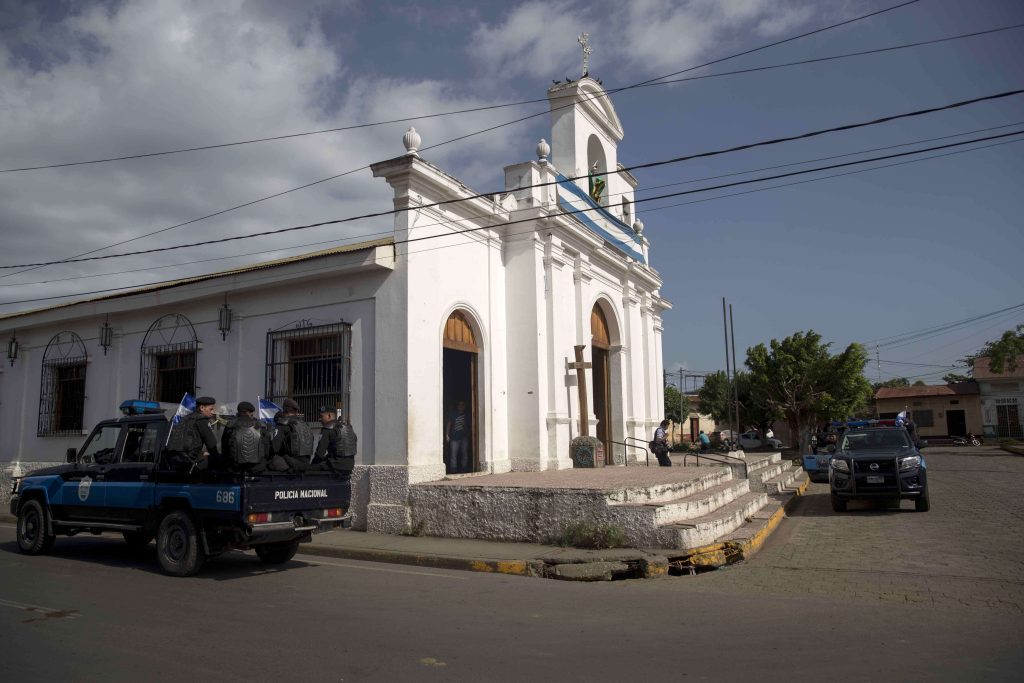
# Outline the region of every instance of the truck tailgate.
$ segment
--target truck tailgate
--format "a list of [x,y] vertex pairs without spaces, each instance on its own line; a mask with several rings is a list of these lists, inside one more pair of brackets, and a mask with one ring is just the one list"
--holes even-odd
[[350,501],[350,481],[329,476],[317,477],[305,476],[292,478],[282,477],[267,477],[245,482],[244,497],[246,513],[313,510],[331,508],[348,508]]

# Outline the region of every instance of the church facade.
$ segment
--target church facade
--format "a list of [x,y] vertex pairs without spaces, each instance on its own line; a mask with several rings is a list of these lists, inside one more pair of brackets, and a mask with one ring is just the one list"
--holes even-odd
[[[9,362],[0,373],[0,460],[57,461],[99,420],[110,416],[124,397],[177,402],[184,391],[215,396],[219,401],[296,398],[312,422],[320,406],[329,405],[351,421],[359,436],[353,507],[356,527],[393,534],[409,530],[408,485],[470,474],[571,468],[569,443],[583,425],[604,443],[609,462],[631,455],[626,443],[645,443],[662,416],[662,315],[671,305],[660,296],[661,279],[649,263],[649,246],[632,205],[637,181],[617,163],[617,149],[624,132],[609,97],[596,81],[586,77],[550,88],[552,136],[537,145],[537,159],[505,167],[505,192],[483,197],[418,154],[419,136],[412,128],[403,138],[408,153],[370,167],[394,191],[395,223],[391,237],[1,318],[0,334],[7,342]],[[587,413],[581,417],[576,372],[568,368],[577,345],[585,346]],[[450,459],[452,423],[464,434],[465,464]]]

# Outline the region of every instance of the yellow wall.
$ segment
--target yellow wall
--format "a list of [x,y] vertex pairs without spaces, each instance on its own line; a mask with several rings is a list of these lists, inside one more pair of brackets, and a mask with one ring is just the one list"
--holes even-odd
[[[898,413],[905,409],[909,410],[911,419],[918,425],[918,432],[921,437],[936,436],[962,436],[966,434],[947,434],[946,410],[965,410],[966,430],[980,436],[983,432],[980,396],[976,395],[961,395],[959,396],[938,396],[880,399],[876,402],[878,414],[889,413]],[[920,426],[918,419],[914,417],[914,411],[931,410],[933,417],[933,426],[929,427]]]

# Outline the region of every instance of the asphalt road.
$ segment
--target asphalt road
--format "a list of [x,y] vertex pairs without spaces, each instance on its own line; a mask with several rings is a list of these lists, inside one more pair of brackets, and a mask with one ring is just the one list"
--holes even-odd
[[266,570],[250,553],[232,553],[208,564],[196,579],[174,579],[158,574],[153,548],[136,554],[114,537],[59,539],[51,557],[24,557],[15,550],[13,525],[0,525],[0,639],[5,680],[181,680],[182,676],[236,680],[293,679],[307,681],[522,679],[603,680],[654,678],[721,680],[1018,680],[1024,663],[1020,534],[1024,457],[933,453],[928,453],[934,505],[930,513],[868,509],[834,516],[822,488],[813,488],[752,562],[694,577],[585,584],[299,556],[283,568]]

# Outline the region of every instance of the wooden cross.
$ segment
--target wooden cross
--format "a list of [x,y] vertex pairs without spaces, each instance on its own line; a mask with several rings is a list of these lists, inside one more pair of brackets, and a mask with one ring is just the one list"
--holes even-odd
[[592,363],[584,362],[583,357],[583,350],[587,347],[584,345],[576,345],[574,348],[576,362],[567,364],[567,369],[575,369],[577,372],[578,388],[580,408],[580,436],[589,436],[589,414],[587,397],[586,376],[586,370],[592,368]]
[[577,41],[581,45],[583,54],[583,69],[582,76],[585,77],[589,75],[589,67],[588,63],[590,54],[592,53],[592,49],[589,44],[589,34],[585,32],[578,37]]

